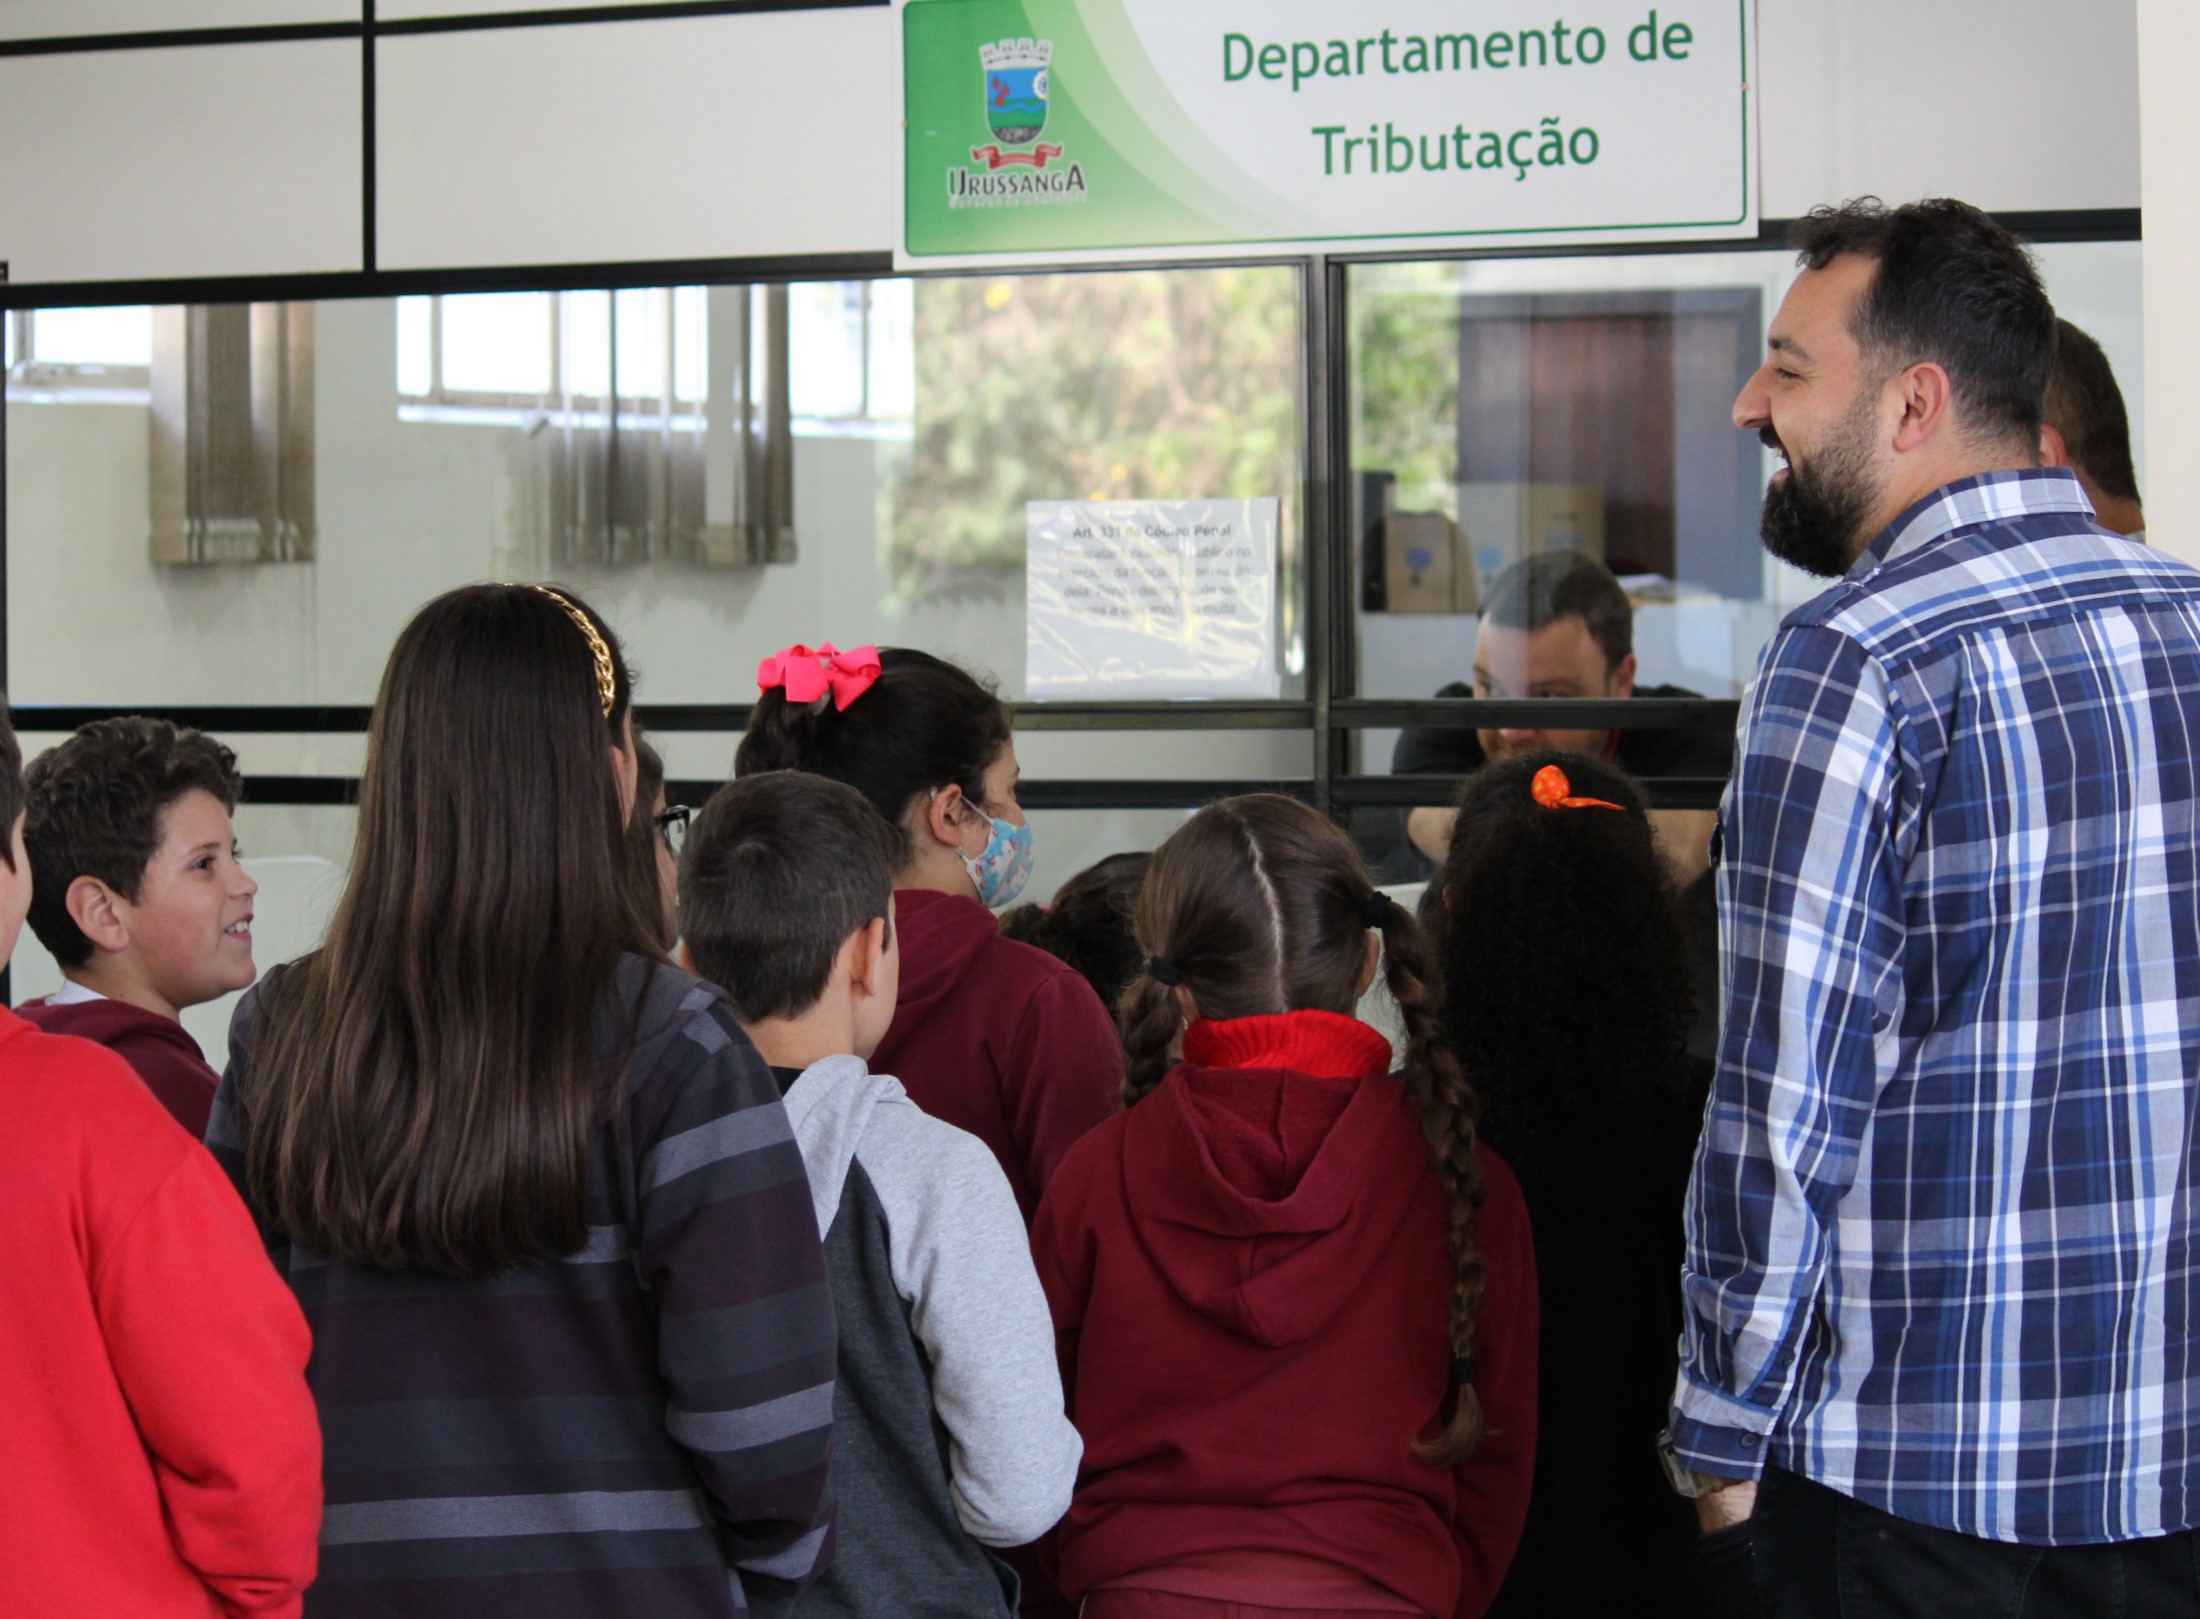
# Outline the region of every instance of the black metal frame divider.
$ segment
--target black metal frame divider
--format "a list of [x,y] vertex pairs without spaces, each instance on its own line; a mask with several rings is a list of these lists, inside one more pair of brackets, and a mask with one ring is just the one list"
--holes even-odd
[[[1763,220],[1756,240],[1312,256],[1295,261],[1302,279],[1306,698],[1263,701],[1021,703],[1015,719],[1020,730],[1306,730],[1312,742],[1308,776],[1284,780],[1026,780],[1020,798],[1032,809],[1184,808],[1237,792],[1272,789],[1304,797],[1326,811],[1448,802],[1461,777],[1358,775],[1351,771],[1352,732],[1402,726],[1464,729],[1518,723],[1579,728],[1656,729],[1734,718],[1738,704],[1721,700],[1389,700],[1358,697],[1349,430],[1341,391],[1348,375],[1347,273],[1351,265],[1437,258],[1537,258],[1715,251],[1782,246],[1789,221]],[[286,275],[40,284],[10,281],[0,261],[0,311],[119,304],[236,302],[880,277],[895,274],[890,253],[395,270],[377,264],[375,50],[378,39],[407,35],[820,9],[878,8],[890,0],[682,0],[404,18],[378,17],[375,0],[361,0],[358,20],[0,40],[0,57],[356,37],[363,53],[361,269]],[[130,709],[224,734],[358,734],[368,727],[365,706],[196,706]],[[2142,225],[2137,208],[2001,214],[2004,224],[2033,241],[2138,240]],[[357,781],[338,776],[253,775],[247,798],[262,805],[344,805],[356,800]],[[643,705],[638,715],[651,730],[732,733],[745,728],[745,705]],[[1723,784],[1715,779],[1665,778],[1644,783],[1653,803],[1670,808],[1713,808]],[[0,409],[0,692],[7,684],[8,541],[5,409]],[[41,705],[11,710],[19,731],[68,730],[118,708]],[[1278,262],[1217,257],[1193,262],[1126,259],[1110,271]],[[697,803],[715,782],[672,781],[668,792]]]

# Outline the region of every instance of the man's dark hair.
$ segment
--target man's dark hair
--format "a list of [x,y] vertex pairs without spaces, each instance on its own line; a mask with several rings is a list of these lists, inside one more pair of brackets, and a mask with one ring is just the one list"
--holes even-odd
[[91,958],[93,946],[68,913],[67,892],[77,877],[91,876],[133,902],[162,837],[162,818],[172,805],[192,790],[204,790],[233,812],[244,788],[232,751],[201,732],[133,715],[92,722],[33,762],[24,777],[25,837],[35,885],[28,921],[38,940],[62,966],[80,966]]
[[1797,222],[1790,237],[1801,265],[1817,271],[1843,255],[1856,254],[1876,261],[1877,271],[1850,328],[1865,355],[1889,370],[1928,361],[1943,367],[1970,431],[1983,439],[2020,439],[2036,445],[2054,352],[2055,315],[2027,248],[1982,211],[1957,199],[1930,199],[1890,209],[1874,196],[1813,210]]
[[1506,567],[1491,580],[1482,605],[1482,621],[1530,632],[1567,617],[1579,617],[1605,655],[1608,670],[1615,668],[1632,653],[1632,606],[1618,580],[1604,564],[1582,551],[1563,549],[1532,554]]
[[797,1016],[814,1006],[827,988],[835,958],[849,935],[877,918],[891,919],[892,876],[899,847],[896,835],[857,789],[817,775],[785,770],[743,775],[715,793],[691,827],[682,853],[678,905],[681,933],[699,974],[724,988],[742,1020]]
[[20,750],[9,716],[4,694],[0,694],[0,863],[14,870],[12,832],[17,818],[25,809]]
[[2045,398],[2044,420],[2061,434],[2070,461],[2110,498],[2139,501],[2126,405],[2106,355],[2096,340],[2066,320],[2058,320],[2054,367]]

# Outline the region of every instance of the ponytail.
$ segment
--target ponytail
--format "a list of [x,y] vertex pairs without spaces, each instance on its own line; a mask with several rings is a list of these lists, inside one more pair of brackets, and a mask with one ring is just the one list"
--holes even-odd
[[[879,653],[881,675],[842,709],[829,697],[806,703],[790,702],[783,686],[761,691],[733,763],[736,777],[772,770],[800,770],[849,784],[869,799],[889,825],[901,831],[911,803],[934,789],[955,785],[973,806],[984,803],[984,776],[1012,738],[1010,710],[991,689],[961,667],[914,649],[886,648]],[[899,864],[907,864],[908,850],[898,851]]]
[[[1485,1285],[1485,1267],[1474,1240],[1475,1212],[1486,1194],[1476,1144],[1478,1101],[1444,1039],[1432,961],[1423,937],[1410,915],[1392,901],[1383,912],[1381,923],[1386,986],[1402,1015],[1407,1038],[1400,1073],[1419,1114],[1436,1172],[1448,1202],[1448,1243],[1455,1273],[1449,1301],[1449,1336],[1455,1364],[1472,1366],[1475,1320]],[[1455,1407],[1446,1430],[1433,1440],[1415,1444],[1415,1454],[1431,1466],[1453,1468],[1475,1453],[1484,1435],[1484,1418],[1469,1372],[1459,1377]]]
[[1133,1106],[1159,1085],[1176,1060],[1177,1043],[1185,1023],[1174,991],[1142,968],[1123,992],[1117,1010],[1125,1057],[1124,1106]]

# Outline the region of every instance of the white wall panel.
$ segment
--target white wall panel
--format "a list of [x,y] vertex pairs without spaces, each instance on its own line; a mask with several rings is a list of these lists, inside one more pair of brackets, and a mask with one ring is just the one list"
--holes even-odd
[[651,0],[378,0],[376,11],[378,21],[383,22],[411,19],[562,10],[651,3]]
[[1768,217],[1791,217],[1815,205],[1869,192],[1897,201],[1949,194],[1997,211],[2127,208],[2139,204],[2137,40],[2133,0],[1759,0],[1763,175],[1760,210]]
[[379,46],[379,254],[384,269],[888,250],[898,149],[893,13],[884,9],[847,9],[493,30],[392,38]]
[[357,269],[360,251],[360,46],[337,40],[0,57],[0,255],[16,281],[94,280]]
[[0,40],[32,39],[207,28],[361,21],[362,9],[357,0],[0,0]]
[[2193,93],[2192,66],[2200,60],[2200,7],[2191,0],[2139,0],[2145,237],[2143,245],[2144,315],[2147,345],[2153,360],[2145,373],[2146,443],[2150,480],[2142,485],[2150,542],[2200,564],[2200,371],[2192,362],[2200,352],[2200,301],[2193,298],[2194,266],[2200,259],[2200,173],[2191,160],[2200,147],[2200,101]]

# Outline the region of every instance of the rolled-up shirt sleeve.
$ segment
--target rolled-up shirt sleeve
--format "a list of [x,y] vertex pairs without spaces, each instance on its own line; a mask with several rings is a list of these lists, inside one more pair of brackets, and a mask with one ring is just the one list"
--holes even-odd
[[1784,627],[1768,649],[1743,713],[1734,779],[1723,812],[1718,887],[1723,1011],[1717,1067],[1687,1202],[1681,1362],[1671,1418],[1676,1450],[1693,1469],[1720,1477],[1755,1478],[1764,1468],[1766,1443],[1792,1399],[1798,1358],[1821,1304],[1839,1201],[1855,1180],[1880,1085],[1892,1071],[1902,1023],[1903,846],[1916,835],[1900,723],[1883,670],[1848,637],[1817,623]]

